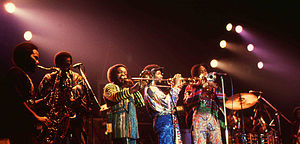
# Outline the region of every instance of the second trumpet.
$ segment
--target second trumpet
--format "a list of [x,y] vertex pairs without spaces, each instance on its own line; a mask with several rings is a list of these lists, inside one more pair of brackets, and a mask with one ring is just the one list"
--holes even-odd
[[[150,78],[146,78],[132,77],[134,78],[130,78],[134,81],[141,81],[139,80],[146,81],[166,81],[168,85],[172,85],[174,84],[174,80],[175,78],[162,79]],[[183,85],[192,84],[196,84],[202,79],[198,78],[180,78],[180,80]]]

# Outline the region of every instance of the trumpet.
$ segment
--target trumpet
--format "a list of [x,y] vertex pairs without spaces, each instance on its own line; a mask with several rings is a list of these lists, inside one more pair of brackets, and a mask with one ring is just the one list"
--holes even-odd
[[[216,79],[216,74],[213,72],[209,73],[208,73],[202,78],[198,77],[188,78],[180,78],[181,84],[182,85],[198,85],[203,83],[203,80],[208,81],[210,83],[214,82]],[[167,81],[165,82],[169,85],[174,85],[175,81],[174,83],[175,78],[161,79],[154,78],[140,77],[135,77],[131,78],[131,80],[136,81]]]
[[[147,78],[133,77],[134,78],[130,78],[134,81],[166,81],[168,85],[173,85],[174,83],[174,78],[162,79],[151,78]],[[180,80],[182,84],[182,85],[186,85],[189,84],[194,85],[198,83],[201,79],[202,78],[180,78]]]
[[150,80],[157,81],[166,81],[170,79],[163,79],[149,78],[142,78],[138,77],[134,77],[130,79],[136,81],[141,81],[139,80],[144,81]]
[[205,77],[208,81],[213,82],[216,80],[216,73],[214,72],[209,72],[211,73],[207,73],[205,76]]

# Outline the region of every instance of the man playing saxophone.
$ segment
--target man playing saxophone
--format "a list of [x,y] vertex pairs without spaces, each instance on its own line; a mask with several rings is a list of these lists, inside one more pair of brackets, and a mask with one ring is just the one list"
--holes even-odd
[[69,69],[72,63],[72,57],[70,53],[66,52],[58,52],[55,57],[55,64],[58,69],[54,72],[46,74],[41,82],[39,86],[38,97],[37,99],[43,99],[44,107],[46,107],[45,116],[47,116],[52,122],[47,128],[42,136],[42,141],[48,143],[64,143],[69,140],[73,144],[82,143],[86,143],[86,134],[83,125],[83,116],[87,109],[87,105],[86,90],[83,78],[77,73]]
[[30,42],[22,42],[17,45],[13,50],[12,61],[14,64],[8,71],[4,78],[5,79],[1,79],[1,88],[0,113],[1,116],[0,121],[0,137],[9,138],[10,144],[33,144],[37,143],[34,126],[38,121],[46,124],[50,121],[46,117],[42,117],[35,112],[32,108],[33,101],[31,100],[35,94],[34,91],[35,91],[33,83],[29,75],[35,72],[36,67],[39,63],[39,52],[37,46]]

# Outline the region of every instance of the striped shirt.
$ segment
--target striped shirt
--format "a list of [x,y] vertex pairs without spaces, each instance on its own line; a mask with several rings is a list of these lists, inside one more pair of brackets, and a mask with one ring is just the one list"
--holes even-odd
[[138,129],[138,124],[136,114],[136,107],[134,106],[144,106],[144,101],[140,92],[139,91],[135,92],[131,94],[130,95],[129,88],[121,88],[117,85],[112,83],[108,83],[104,88],[104,97],[106,101],[106,102],[110,108],[109,116],[109,120],[112,124],[112,130],[113,138],[128,138],[137,139],[139,138]]

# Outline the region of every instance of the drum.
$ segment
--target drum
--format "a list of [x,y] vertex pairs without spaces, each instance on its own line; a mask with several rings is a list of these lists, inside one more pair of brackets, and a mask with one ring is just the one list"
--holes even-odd
[[[249,144],[274,144],[276,143],[275,139],[275,135],[274,132],[270,132],[261,134],[253,133],[249,133],[245,134],[246,143]],[[243,143],[242,136],[242,134],[237,134],[235,135],[230,137],[230,143],[235,144],[239,144]]]

